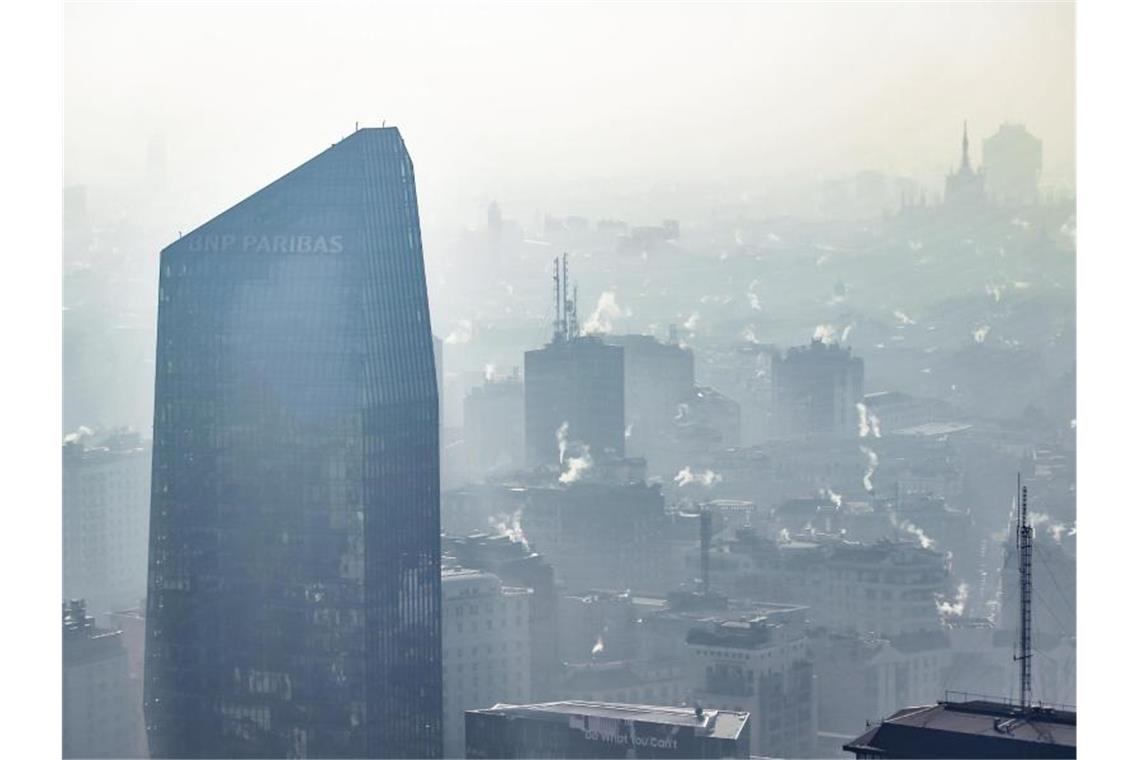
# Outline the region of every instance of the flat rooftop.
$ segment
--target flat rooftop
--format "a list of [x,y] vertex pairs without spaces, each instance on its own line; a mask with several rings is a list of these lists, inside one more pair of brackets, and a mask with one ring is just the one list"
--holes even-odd
[[735,740],[740,737],[747,724],[750,713],[715,709],[704,710],[698,718],[694,708],[568,700],[555,702],[520,705],[501,703],[490,708],[467,711],[472,713],[510,715],[550,721],[577,716],[642,722],[682,727],[689,726],[697,729],[697,735],[712,738]]

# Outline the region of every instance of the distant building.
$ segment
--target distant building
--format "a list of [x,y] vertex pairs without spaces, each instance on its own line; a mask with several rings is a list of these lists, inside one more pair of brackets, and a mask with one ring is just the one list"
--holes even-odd
[[479,483],[490,474],[499,474],[521,469],[525,466],[524,445],[524,384],[517,375],[501,379],[487,378],[483,385],[472,388],[464,400],[464,412],[463,416],[464,434],[463,444],[466,455],[468,478]]
[[568,455],[583,457],[587,452],[592,459],[625,457],[624,354],[622,347],[608,345],[596,337],[574,336],[563,339],[557,338],[543,348],[525,352],[525,438],[527,467],[562,467]]
[[1022,710],[1010,704],[981,699],[958,702],[940,701],[935,705],[902,708],[860,736],[843,745],[843,749],[855,755],[858,760],[885,758],[1073,758],[1077,756],[1075,711],[1038,707]]
[[94,619],[88,616],[84,601],[76,600],[63,604],[63,630],[62,757],[67,758],[120,758],[134,756],[138,749],[137,725],[129,681],[128,658],[120,632],[96,628]]
[[1042,166],[1042,141],[1029,133],[1024,125],[1003,123],[995,134],[985,139],[983,143],[983,164],[985,168],[985,187],[987,196],[994,204],[1008,206],[1022,206],[1034,204],[1038,199],[1038,187]]
[[713,619],[689,631],[686,639],[691,672],[692,700],[708,708],[727,708],[750,712],[752,716],[752,749],[759,754],[776,757],[814,757],[816,749],[817,707],[813,669],[809,656],[805,621],[778,616],[773,621],[764,617],[728,616]]
[[659,591],[667,576],[661,572],[669,560],[662,552],[666,520],[664,498],[659,485],[648,485],[643,482],[619,484],[581,482],[550,488],[530,488],[526,490],[526,507],[522,510],[521,525],[529,541],[547,557],[569,590],[585,590],[597,588],[635,588]]
[[571,663],[602,662],[633,659],[636,655],[636,614],[629,591],[611,591],[594,590],[584,593],[564,594],[560,599],[560,634],[561,661]]
[[565,664],[558,688],[562,699],[592,702],[629,702],[641,704],[680,706],[687,704],[691,692],[683,660],[661,660],[639,657],[634,659],[570,664]]
[[786,437],[814,434],[829,434],[855,437],[858,432],[858,420],[856,404],[862,400],[864,371],[863,359],[851,356],[851,349],[813,339],[810,345],[790,348],[785,355],[772,360],[773,387],[773,407],[779,432]]
[[553,695],[559,672],[559,643],[558,600],[553,569],[543,556],[531,550],[525,541],[513,540],[506,535],[492,536],[485,534],[475,534],[464,538],[444,537],[442,552],[462,567],[483,571],[499,578],[505,586],[530,589],[529,606],[529,664],[531,698],[544,699]]
[[945,186],[944,205],[949,209],[960,211],[977,211],[985,205],[985,177],[981,170],[976,170],[972,167],[969,155],[969,141],[965,123],[963,129],[961,162],[956,172],[952,171],[946,175]]
[[531,634],[530,630],[532,589],[504,586],[500,579],[492,574],[461,568],[444,568],[442,576],[442,613],[444,758],[464,757],[464,712],[469,709],[488,706],[502,701],[525,702],[530,700]]
[[[739,531],[735,539],[715,543],[709,560],[713,587],[738,598],[809,606],[811,624],[833,630],[888,635],[940,628],[937,600],[948,597],[950,579],[946,556],[912,542],[884,540],[863,544],[824,537],[814,538],[792,536],[778,542],[762,538],[750,531]],[[687,555],[688,566],[693,570],[699,565],[695,550]]]
[[492,201],[489,205],[487,211],[487,225],[488,231],[492,239],[496,241],[502,237],[503,225],[503,216],[499,205],[496,201]]
[[651,451],[667,431],[678,412],[678,405],[694,391],[694,356],[691,350],[672,343],[662,343],[649,335],[606,335],[603,339],[607,344],[619,346],[623,349],[624,365],[624,397],[627,452],[632,456],[650,456]]
[[521,705],[504,704],[467,713],[467,758],[530,758],[541,757],[586,758],[749,758],[749,713],[735,711],[610,703],[565,701],[541,704]]
[[146,595],[147,559],[151,471],[150,441],[144,441],[138,433],[118,431],[99,438],[79,436],[63,444],[63,593],[65,598],[84,598],[88,612],[100,616],[117,609],[137,607]]

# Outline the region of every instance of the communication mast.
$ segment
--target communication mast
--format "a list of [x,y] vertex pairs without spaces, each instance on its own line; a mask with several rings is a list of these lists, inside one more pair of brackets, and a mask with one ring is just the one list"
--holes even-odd
[[563,253],[560,261],[558,257],[553,259],[555,308],[553,338],[555,342],[572,339],[578,335],[578,320],[576,307],[577,299],[577,285],[573,289],[573,297],[570,296],[570,290],[568,270],[568,254]]
[[1032,589],[1032,553],[1033,531],[1028,519],[1028,496],[1027,487],[1022,485],[1019,473],[1018,480],[1018,524],[1017,539],[1019,558],[1020,604],[1020,626],[1018,648],[1015,660],[1020,662],[1020,708],[1024,711],[1030,708],[1031,696],[1032,616],[1031,611]]

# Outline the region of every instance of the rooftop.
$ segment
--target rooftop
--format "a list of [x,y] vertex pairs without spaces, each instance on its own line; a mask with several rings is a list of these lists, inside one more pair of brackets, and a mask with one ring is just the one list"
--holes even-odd
[[847,752],[877,753],[894,757],[1076,757],[1076,712],[1045,707],[1035,707],[1024,713],[1015,705],[982,699],[961,702],[941,701],[934,705],[903,708],[843,747]]
[[643,722],[682,727],[693,726],[699,735],[712,738],[735,740],[740,737],[747,724],[750,713],[715,709],[704,710],[699,716],[693,708],[568,700],[556,702],[522,705],[501,703],[489,708],[467,712],[486,714],[499,714],[553,721],[574,716]]

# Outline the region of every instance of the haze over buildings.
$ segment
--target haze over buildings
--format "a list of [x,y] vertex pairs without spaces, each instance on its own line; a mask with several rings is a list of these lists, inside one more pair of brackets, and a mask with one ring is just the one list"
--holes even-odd
[[[886,738],[919,708],[950,722],[977,720],[943,703],[948,689],[984,695],[987,720],[1020,680],[1047,706],[1076,702],[1076,368],[1071,7],[1055,4],[632,6],[68,8],[67,171],[64,206],[64,619],[114,646],[116,720],[146,722],[153,756],[686,756],[836,757],[875,720]],[[69,711],[65,736],[97,735],[86,712]],[[1009,502],[1019,472],[1032,495],[1032,517]],[[1032,673],[1012,656],[1032,638]],[[1032,536],[1033,588],[1026,590],[1026,536]]]

